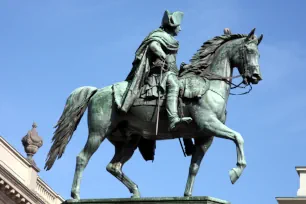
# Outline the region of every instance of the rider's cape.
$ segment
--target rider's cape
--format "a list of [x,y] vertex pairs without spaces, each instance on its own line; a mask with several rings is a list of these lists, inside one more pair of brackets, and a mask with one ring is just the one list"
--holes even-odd
[[178,52],[179,46],[179,42],[173,37],[160,28],[153,31],[144,39],[142,43],[137,50],[135,54],[135,58],[133,62],[133,66],[131,71],[126,79],[129,83],[128,87],[123,97],[122,103],[122,107],[119,107],[122,111],[127,112],[134,102],[134,100],[138,98],[140,93],[141,88],[144,84],[145,81],[148,76],[150,69],[149,57],[148,52],[148,48],[151,42],[155,41],[159,42],[162,47],[164,51],[174,53]]

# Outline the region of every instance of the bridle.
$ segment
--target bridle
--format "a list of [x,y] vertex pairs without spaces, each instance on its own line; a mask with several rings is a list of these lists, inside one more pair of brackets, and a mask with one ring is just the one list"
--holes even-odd
[[247,53],[246,48],[247,47],[243,46],[239,48],[239,57],[242,61],[242,65],[243,69],[242,74],[236,76],[228,77],[223,77],[219,75],[213,73],[209,70],[207,69],[203,70],[201,74],[199,75],[202,77],[204,77],[210,80],[219,80],[223,81],[232,87],[229,89],[244,88],[245,88],[249,86],[249,90],[245,91],[246,92],[235,94],[237,93],[228,93],[231,95],[244,95],[249,93],[252,91],[252,87],[251,84],[247,84],[243,86],[240,86],[244,83],[243,82],[242,80],[239,84],[234,84],[232,81],[233,79],[242,77],[243,78],[249,74],[250,70],[253,66],[249,65],[247,62]]

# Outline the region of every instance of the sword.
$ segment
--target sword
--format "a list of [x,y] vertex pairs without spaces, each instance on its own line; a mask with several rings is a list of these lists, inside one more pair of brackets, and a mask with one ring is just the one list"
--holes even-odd
[[163,62],[160,73],[159,87],[158,92],[158,98],[157,111],[156,126],[156,136],[158,133],[159,121],[160,105],[160,88],[162,77],[162,73],[165,63],[166,58]]

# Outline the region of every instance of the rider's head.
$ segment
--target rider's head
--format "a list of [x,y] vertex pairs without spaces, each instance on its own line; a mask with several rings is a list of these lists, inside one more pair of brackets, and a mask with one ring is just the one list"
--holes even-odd
[[181,29],[180,25],[183,18],[183,12],[177,11],[176,11],[172,13],[167,10],[166,10],[163,17],[161,25],[161,28],[165,30],[165,31],[174,36],[178,35],[178,34],[181,30]]

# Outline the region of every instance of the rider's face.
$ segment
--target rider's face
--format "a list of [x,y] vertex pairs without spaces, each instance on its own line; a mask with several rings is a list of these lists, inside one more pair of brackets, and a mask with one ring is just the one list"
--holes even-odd
[[180,25],[174,28],[174,34],[176,37],[181,30],[181,26]]

